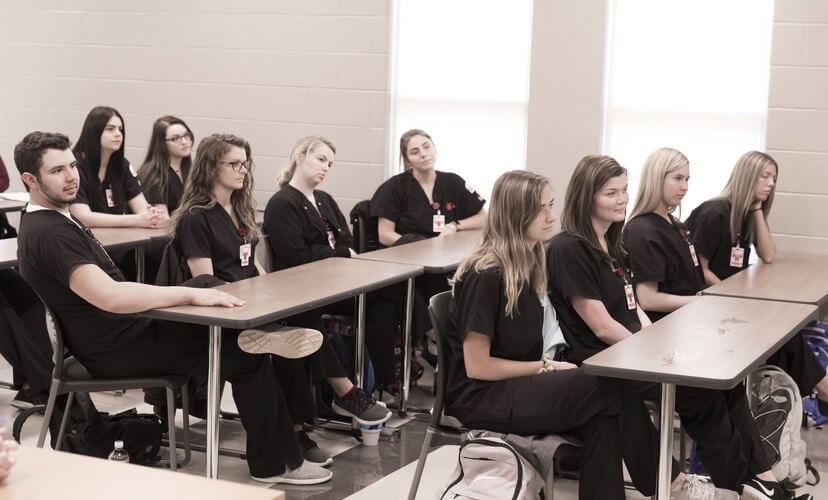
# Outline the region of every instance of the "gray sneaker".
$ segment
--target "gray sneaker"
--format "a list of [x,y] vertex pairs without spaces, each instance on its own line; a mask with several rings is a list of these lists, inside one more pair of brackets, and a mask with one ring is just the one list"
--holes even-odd
[[320,348],[323,338],[321,332],[316,330],[298,327],[290,327],[272,324],[266,324],[261,327],[245,330],[241,332],[238,338],[238,346],[242,351],[253,354],[261,354],[268,353],[292,359],[305,357],[315,352]]
[[710,477],[692,474],[685,474],[683,481],[679,488],[672,491],[670,496],[671,500],[713,500],[717,492],[716,486],[711,482]]
[[274,476],[264,477],[258,477],[251,475],[251,479],[261,482],[275,484],[279,483],[301,485],[310,485],[323,483],[329,481],[332,477],[332,472],[317,465],[304,461],[302,465],[296,469],[288,470],[282,474]]
[[297,439],[301,448],[303,457],[306,461],[322,467],[326,467],[333,463],[333,458],[328,455],[321,450],[316,442],[303,430],[298,432],[297,433]]
[[383,403],[379,402],[359,388],[355,388],[346,398],[335,397],[332,403],[332,410],[339,415],[351,417],[359,423],[366,425],[374,425],[382,423],[388,420],[391,416],[391,411],[387,409]]

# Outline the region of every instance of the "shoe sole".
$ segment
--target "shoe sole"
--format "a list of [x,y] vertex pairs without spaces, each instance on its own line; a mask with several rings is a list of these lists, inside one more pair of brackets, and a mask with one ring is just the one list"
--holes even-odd
[[253,354],[263,354],[268,353],[291,359],[295,359],[305,357],[314,353],[321,347],[323,339],[322,334],[317,330],[302,328],[285,327],[274,332],[252,329],[243,331],[238,338],[238,346],[242,351]]
[[381,419],[372,421],[363,419],[355,415],[340,407],[333,402],[331,406],[333,411],[337,414],[341,416],[349,417],[355,420],[359,423],[365,425],[375,425],[383,423],[390,419],[392,415],[392,411],[388,411],[385,416]]
[[301,479],[284,478],[277,476],[270,478],[260,478],[253,476],[249,476],[255,481],[270,484],[281,484],[304,485],[310,485],[321,484],[330,481],[333,475],[329,470],[329,474],[323,478]]

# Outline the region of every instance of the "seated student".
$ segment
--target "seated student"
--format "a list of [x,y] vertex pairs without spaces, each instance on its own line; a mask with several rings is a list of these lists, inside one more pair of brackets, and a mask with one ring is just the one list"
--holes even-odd
[[[632,212],[623,232],[624,244],[629,253],[630,266],[636,281],[635,290],[641,306],[649,317],[657,320],[693,300],[698,292],[705,287],[700,264],[686,227],[672,213],[680,204],[687,191],[690,176],[689,161],[680,151],[662,147],[647,158],[641,176],[640,189]],[[750,463],[750,470],[764,481],[776,482],[771,469],[772,461],[767,457],[748,405],[744,384],[740,384],[729,391],[719,391],[727,403],[729,416],[741,434],[744,453]],[[758,490],[758,486],[752,483],[751,488]]]
[[[405,170],[384,182],[373,195],[370,206],[371,215],[378,218],[378,241],[385,246],[397,245],[465,230],[480,229],[485,222],[484,200],[469,184],[456,174],[436,170],[437,150],[429,134],[419,129],[410,129],[402,135],[400,141],[400,158]],[[415,279],[417,301],[412,331],[416,340],[422,340],[422,335],[431,328],[427,313],[427,303],[432,295],[448,290],[448,274],[425,274]]]
[[168,115],[157,119],[154,123],[146,158],[139,170],[137,178],[148,203],[167,216],[171,215],[179,206],[192,163],[191,152],[194,139],[193,133],[184,121],[177,117]]
[[[280,189],[269,199],[264,216],[264,227],[269,239],[272,267],[275,271],[330,257],[349,257],[356,254],[351,247],[352,239],[346,220],[334,199],[326,192],[316,189],[326,176],[334,161],[335,147],[329,140],[317,136],[308,136],[297,141],[292,150],[287,165],[281,172],[279,181]],[[285,392],[297,432],[307,460],[330,463],[330,457],[323,456],[317,445],[302,429],[302,422],[314,418],[316,410],[310,386],[324,378],[336,393],[331,407],[337,414],[350,417],[364,424],[378,424],[390,418],[391,412],[367,393],[353,385],[329,342],[325,341],[317,354],[303,360],[273,359],[278,376],[296,381]],[[377,381],[390,384],[394,379],[394,333],[397,323],[397,304],[373,294],[366,312],[366,344],[377,369]],[[354,299],[349,299],[319,309],[315,309],[289,319],[289,323],[322,330],[321,317],[322,313],[341,314],[354,314]]]
[[[206,381],[208,350],[206,330],[203,326],[140,318],[133,315],[144,310],[180,305],[241,307],[245,302],[218,290],[183,286],[163,287],[127,282],[88,228],[67,211],[79,190],[79,174],[68,138],[61,134],[31,132],[15,148],[15,163],[30,191],[31,201],[21,223],[18,252],[21,273],[55,313],[63,326],[66,345],[94,377],[135,377],[165,374],[186,375],[198,381]],[[246,455],[251,476],[255,480],[272,483],[315,484],[330,480],[330,472],[304,461],[293,433],[280,386],[266,357],[248,354],[238,349],[237,336],[226,331],[222,336],[221,377],[233,383],[233,395],[247,435]],[[216,284],[213,277],[202,277],[187,283],[195,286]]]
[[[721,195],[703,203],[693,210],[686,222],[693,235],[693,241],[707,285],[713,285],[748,267],[751,251],[751,245],[755,245],[759,258],[769,264],[776,256],[776,249],[767,221],[772,206],[779,169],[775,160],[764,152],[752,151],[743,155],[737,162]],[[808,396],[817,390],[819,410],[828,414],[828,376],[802,336],[796,336],[766,361],[783,369],[793,378],[799,387],[801,395]]]
[[[552,360],[550,355],[563,340],[554,313],[545,320],[546,276],[543,243],[552,237],[554,222],[552,190],[544,177],[527,171],[513,171],[502,174],[495,184],[482,243],[475,252],[461,263],[453,279],[453,295],[450,307],[451,327],[447,340],[446,413],[459,419],[466,427],[518,434],[572,433],[584,440],[579,499],[625,499],[622,469],[622,452],[635,482],[651,483],[655,476],[654,459],[645,460],[649,465],[639,465],[646,456],[657,456],[657,447],[641,448],[647,441],[628,440],[635,445],[622,449],[622,399],[633,394],[620,390],[625,382],[591,376],[569,362]],[[650,420],[640,414],[638,421],[624,416],[626,433],[654,432]]]
[[[627,171],[609,156],[585,156],[577,165],[568,186],[562,217],[562,232],[551,239],[547,252],[550,298],[559,316],[563,332],[570,349],[564,356],[566,360],[579,364],[588,357],[650,325],[650,320],[637,304],[632,276],[628,269],[627,256],[622,244],[622,228],[626,213],[627,198]],[[784,493],[778,484],[757,479],[755,474],[765,471],[764,465],[755,470],[743,452],[742,436],[731,419],[724,395],[720,392],[681,386],[677,386],[675,406],[689,435],[697,442],[699,456],[710,472],[715,485],[720,488],[754,495],[745,498],[783,498]],[[714,492],[711,485],[694,476],[679,477],[674,463],[672,487]],[[649,399],[658,399],[660,393],[658,384],[633,383],[636,392]],[[644,407],[625,408],[625,416],[631,416]],[[771,491],[773,495],[763,496],[754,485],[758,482],[763,485],[760,491]],[[635,438],[657,440],[654,434]]]

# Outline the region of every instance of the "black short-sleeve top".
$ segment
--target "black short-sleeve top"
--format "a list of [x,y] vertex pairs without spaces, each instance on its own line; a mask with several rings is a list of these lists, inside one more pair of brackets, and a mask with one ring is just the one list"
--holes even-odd
[[[221,205],[216,204],[208,209],[196,208],[181,216],[177,224],[175,237],[185,258],[210,258],[213,266],[213,274],[223,281],[232,282],[257,276],[258,272],[255,266],[255,252],[256,242],[250,242],[243,230],[238,229],[229,215]],[[245,266],[240,256],[241,247],[245,244],[251,244],[251,251]]]
[[596,336],[572,306],[572,296],[578,296],[601,301],[612,318],[634,333],[641,329],[636,309],[630,310],[627,305],[626,284],[632,284],[633,276],[626,263],[609,263],[584,240],[566,232],[561,232],[550,240],[547,250],[547,265],[549,293],[550,299],[558,315],[558,320],[570,349],[567,356],[569,361],[577,364],[608,346]]
[[439,212],[444,215],[446,224],[467,218],[479,213],[486,201],[467,183],[457,174],[437,171],[432,194],[433,203],[429,202],[427,195],[414,176],[412,171],[408,170],[390,178],[377,189],[371,201],[371,216],[389,219],[395,223],[395,231],[401,235],[412,234],[427,237],[433,237],[440,234],[433,231],[433,216]]
[[462,421],[501,421],[504,415],[510,415],[512,398],[502,393],[502,386],[499,390],[497,399],[489,396],[495,382],[470,379],[466,373],[462,344],[468,332],[472,331],[491,337],[490,354],[494,357],[519,361],[537,361],[541,359],[543,344],[542,332],[543,324],[543,306],[531,287],[524,285],[518,298],[516,311],[513,316],[507,315],[505,309],[507,301],[503,279],[499,268],[495,267],[478,272],[469,270],[456,285],[450,307],[450,331],[447,339],[449,346],[448,367],[446,383],[446,400],[448,413]]
[[53,210],[41,209],[36,211],[27,212],[22,216],[18,241],[18,256],[20,273],[23,277],[51,308],[62,322],[64,341],[75,356],[82,361],[100,359],[109,352],[127,347],[141,339],[140,333],[150,320],[106,312],[90,304],[72,291],[69,282],[70,273],[78,265],[95,264],[115,281],[124,281],[124,277],[89,229],[65,214]]
[[[144,182],[141,186],[148,203],[153,205],[162,204],[166,205],[169,214],[172,214],[178,207],[183,196],[184,186],[178,175],[171,171],[168,177],[166,193],[161,192],[155,180],[150,178],[144,178]],[[186,180],[188,172],[185,168],[182,172],[183,178]]]
[[345,218],[332,196],[322,190],[314,190],[316,209],[306,196],[288,184],[275,193],[268,202],[264,216],[264,230],[268,236],[272,270],[279,270],[331,257],[350,257],[349,249],[354,242]]
[[131,213],[127,202],[143,192],[131,166],[126,159],[121,165],[109,163],[103,181],[99,180],[97,168],[94,169],[83,160],[78,158],[79,184],[77,194],[74,203],[83,203],[88,205],[92,211],[119,215]]
[[730,267],[731,250],[734,245],[735,238],[731,235],[730,224],[731,202],[726,199],[717,198],[705,202],[695,208],[685,222],[692,235],[692,240],[695,246],[697,253],[707,258],[709,262],[709,269],[720,279],[724,280],[748,266],[751,251],[750,242],[745,236],[747,225],[745,220],[739,239],[739,246],[744,249],[744,257],[741,267]]
[[[691,253],[691,233],[679,220],[671,215],[670,223],[658,214],[650,212],[636,217],[628,222],[624,229],[624,243],[629,255],[630,266],[637,282],[657,282],[659,292],[675,295],[689,296],[694,295],[705,287],[702,271]],[[669,314],[655,311],[645,311],[653,322]]]

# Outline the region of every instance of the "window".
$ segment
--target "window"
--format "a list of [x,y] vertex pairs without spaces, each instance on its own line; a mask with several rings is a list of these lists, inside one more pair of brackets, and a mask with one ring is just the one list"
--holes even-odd
[[631,210],[643,163],[651,152],[661,147],[672,147],[683,152],[690,159],[691,171],[690,189],[682,205],[682,219],[686,217],[695,206],[721,192],[738,157],[748,150],[764,148],[765,122],[767,108],[773,4],[771,0],[733,0],[726,2],[711,0],[614,0],[611,7],[607,71],[607,104],[603,150],[617,160],[630,171]]
[[397,0],[395,49],[391,51],[395,67],[392,89],[393,115],[390,123],[389,168],[391,175],[402,170],[399,160],[399,136],[410,128],[422,128],[431,135],[438,151],[437,169],[459,174],[488,199],[495,179],[504,171],[525,168],[525,159],[532,21],[532,0],[515,0],[508,2],[493,0]]

